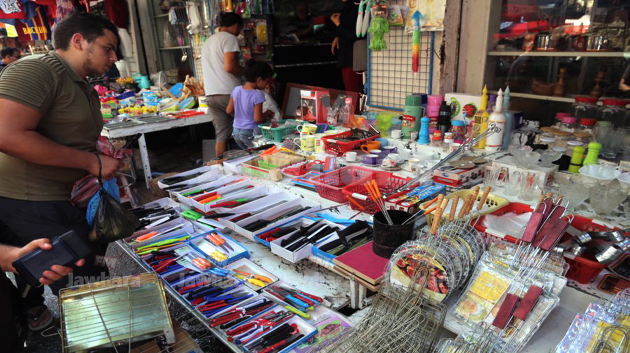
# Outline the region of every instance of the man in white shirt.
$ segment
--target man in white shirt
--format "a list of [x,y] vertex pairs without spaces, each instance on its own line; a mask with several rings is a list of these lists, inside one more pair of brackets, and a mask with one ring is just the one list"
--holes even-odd
[[207,39],[202,48],[202,67],[204,79],[204,89],[207,96],[209,111],[213,118],[216,140],[216,154],[218,158],[222,158],[232,133],[233,117],[226,112],[232,90],[241,84],[241,80],[244,70],[239,63],[240,50],[237,38],[243,27],[243,19],[236,13],[225,13],[221,18],[219,32]]

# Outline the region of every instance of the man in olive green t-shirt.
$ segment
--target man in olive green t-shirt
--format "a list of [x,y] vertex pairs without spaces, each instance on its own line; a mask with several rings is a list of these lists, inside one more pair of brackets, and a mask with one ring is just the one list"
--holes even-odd
[[[96,15],[75,13],[56,24],[53,34],[55,52],[43,55],[33,55],[15,62],[0,73],[0,243],[21,247],[38,238],[52,238],[71,230],[86,238],[90,229],[85,219],[85,210],[72,206],[69,201],[74,182],[87,174],[99,175],[99,166],[104,179],[111,179],[121,166],[122,162],[104,155],[97,155],[96,143],[103,125],[98,94],[85,80],[86,76],[102,76],[117,60],[116,52],[119,41],[117,29],[108,19]],[[33,330],[44,329],[52,320],[52,316],[43,304],[43,288],[30,288],[26,298],[20,303],[27,316],[29,327]],[[75,269],[75,276],[99,276],[103,268],[95,266],[93,258],[87,258],[85,266]],[[50,286],[54,293],[68,284],[66,278]],[[19,291],[26,287],[20,275],[15,275]],[[95,254],[104,251],[95,247]]]

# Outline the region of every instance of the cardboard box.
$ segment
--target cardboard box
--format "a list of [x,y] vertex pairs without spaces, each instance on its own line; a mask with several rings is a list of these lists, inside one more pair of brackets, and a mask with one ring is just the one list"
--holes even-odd
[[474,95],[459,93],[449,93],[445,95],[445,101],[451,105],[451,115],[452,119],[458,120],[462,120],[462,113],[465,109],[467,112],[467,119],[471,118],[480,109],[481,105],[481,95]]
[[[188,240],[188,242],[193,249],[202,254],[210,261],[218,266],[223,267],[242,258],[249,258],[249,253],[247,249],[235,240],[216,230],[214,230],[194,237]],[[211,241],[205,238],[210,234],[213,234],[218,236],[225,240],[226,244],[232,247],[233,250],[228,250],[227,252],[219,246],[214,245]],[[227,260],[219,261],[209,255],[214,251],[217,251],[224,254],[228,257]]]
[[[421,204],[428,200],[432,199],[435,195],[443,192],[446,186],[436,183],[432,183],[432,184],[420,190],[413,192],[406,191],[402,193],[395,194],[389,197],[385,202],[387,209],[404,211],[413,214],[420,210]],[[412,200],[408,198],[412,196]]]
[[[283,204],[251,217],[239,221],[234,224],[234,231],[243,236],[251,240],[257,241],[263,244],[269,244],[266,242],[262,242],[256,235],[264,233],[274,228],[298,218],[309,213],[313,213],[317,210],[321,209],[321,204],[297,197]],[[312,209],[305,210],[292,216],[274,223],[269,224],[262,228],[253,232],[242,228],[260,219],[266,219],[280,213],[284,210],[287,210],[295,206],[310,207]]]
[[[253,213],[261,211],[265,212],[270,210],[274,210],[282,204],[276,204],[283,201],[287,202],[299,198],[295,195],[286,191],[274,192],[278,189],[269,189],[267,197],[254,201],[232,209],[229,211],[236,214]],[[232,230],[235,230],[235,223],[230,220],[231,218],[223,218],[218,220]],[[232,217],[232,218],[236,218],[236,216]]]
[[172,195],[181,203],[188,206],[193,207],[194,205],[194,197],[188,197],[183,195],[190,192],[191,192],[210,188],[226,184],[243,178],[236,175],[227,175],[219,178],[215,180],[200,184],[187,189],[182,190],[177,192],[173,192]]
[[249,282],[243,283],[250,288],[257,291],[261,289],[278,281],[279,280],[276,276],[257,265],[248,259],[243,258],[236,261],[224,267],[226,268],[224,269],[232,271],[237,270],[248,273],[251,273],[255,275],[260,275],[265,276],[272,280],[272,283],[268,283],[264,282],[266,286],[260,287]]
[[[554,175],[558,170],[557,164],[552,167],[547,168],[536,165],[530,168],[526,169],[519,167],[511,156],[507,156],[493,162],[491,166],[495,168],[499,167],[504,168],[504,172],[511,173],[515,171],[519,171],[521,173],[528,172],[532,172],[538,175],[538,181],[539,185],[543,183],[546,184],[553,182]],[[539,189],[535,196],[536,198],[542,193]]]
[[221,176],[220,166],[216,165],[214,166],[204,166],[174,175],[173,177],[180,177],[192,175],[198,173],[203,173],[197,177],[171,185],[164,184],[162,180],[158,181],[158,186],[163,189],[170,186],[177,186],[182,185],[193,184],[197,184],[208,181],[215,180]]
[[484,174],[484,167],[476,167],[468,169],[459,169],[454,167],[448,166],[443,166],[434,171],[433,178],[434,181],[444,185],[457,186],[476,180],[483,180]]
[[[282,241],[288,238],[294,234],[293,232],[275,240],[270,243],[271,251],[275,254],[293,263],[296,263],[312,254],[313,244],[308,244],[297,251],[293,252],[288,250],[281,245]],[[289,223],[281,225],[280,227],[288,226],[290,224],[294,226],[307,226],[313,224],[315,221],[303,217]],[[324,222],[329,226],[343,229],[344,227],[339,226],[339,225],[325,220]],[[335,231],[319,241],[321,241],[337,234]]]

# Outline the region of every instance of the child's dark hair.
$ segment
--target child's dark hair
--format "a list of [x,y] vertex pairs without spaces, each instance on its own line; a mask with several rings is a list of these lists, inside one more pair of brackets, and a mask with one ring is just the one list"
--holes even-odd
[[272,68],[267,62],[260,61],[253,59],[249,59],[245,65],[245,78],[247,82],[256,82],[257,78],[260,78],[264,80],[270,78],[275,74]]

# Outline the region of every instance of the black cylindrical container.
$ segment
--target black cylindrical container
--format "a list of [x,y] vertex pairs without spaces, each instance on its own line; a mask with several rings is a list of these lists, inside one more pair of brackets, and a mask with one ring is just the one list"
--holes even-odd
[[404,211],[394,210],[389,210],[388,213],[394,224],[393,226],[388,225],[387,221],[382,212],[376,213],[373,217],[374,224],[373,241],[373,252],[379,256],[389,259],[397,248],[405,242],[412,239],[415,222],[410,222],[404,225],[401,224],[411,217],[410,213]]

